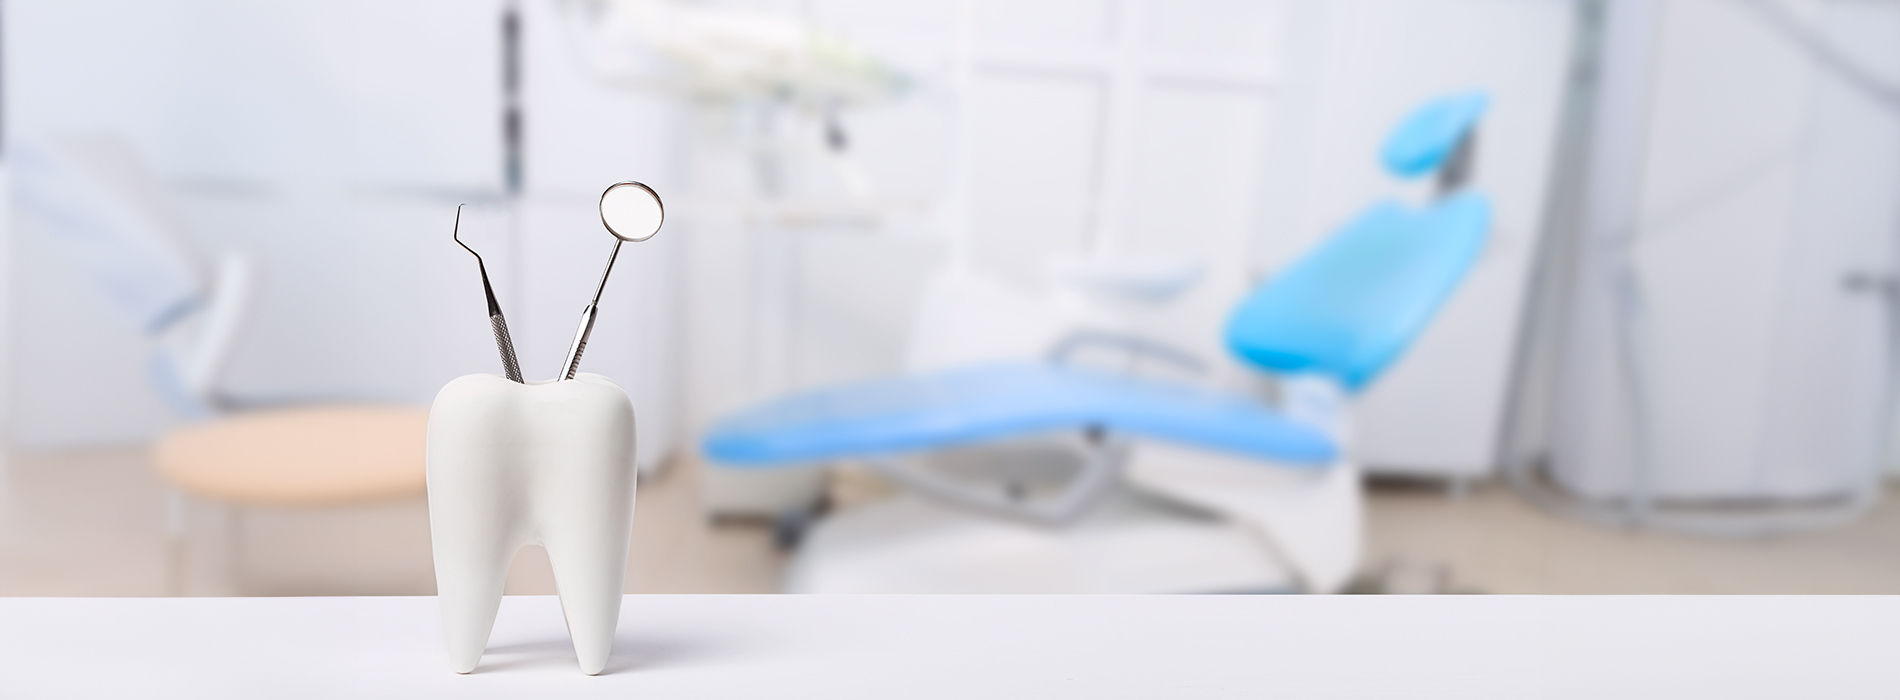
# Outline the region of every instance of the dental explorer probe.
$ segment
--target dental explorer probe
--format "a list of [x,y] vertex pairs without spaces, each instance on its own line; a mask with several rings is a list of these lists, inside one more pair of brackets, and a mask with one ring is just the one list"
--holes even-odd
[[454,234],[455,242],[476,257],[485,291],[491,325],[500,354],[506,378],[518,383],[524,383],[507,325],[485,270],[485,265],[480,255],[459,240],[459,218],[463,205],[458,205]]
[[616,240],[591,302],[584,308],[580,324],[558,378],[563,381],[573,379],[592,330],[597,312],[597,306],[622,243],[644,241],[656,234],[664,221],[664,207],[658,195],[649,187],[636,181],[625,181],[609,186],[602,195],[599,206],[602,223]]

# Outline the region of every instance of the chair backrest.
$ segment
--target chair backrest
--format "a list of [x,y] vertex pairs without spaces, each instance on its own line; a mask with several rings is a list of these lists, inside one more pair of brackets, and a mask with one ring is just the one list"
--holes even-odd
[[175,410],[188,417],[205,417],[220,410],[215,383],[237,335],[255,282],[249,258],[229,251],[218,256],[211,270],[210,287],[167,206],[164,192],[129,142],[112,134],[73,134],[12,143],[14,202],[20,214],[86,274],[141,331],[159,341],[147,371],[156,392]]
[[85,134],[19,141],[12,145],[14,203],[18,211],[100,287],[115,305],[143,332],[156,335],[196,310],[206,299],[201,273],[163,213],[157,189],[129,144],[114,136]]
[[[1485,245],[1491,222],[1490,202],[1480,194],[1454,191],[1420,210],[1392,201],[1376,203],[1313,250],[1269,279],[1239,305],[1227,325],[1227,345],[1237,356],[1265,370],[1289,374],[1316,373],[1332,377],[1350,392],[1362,389],[1410,346],[1465,276]],[[1384,158],[1395,173],[1407,176],[1423,175],[1441,166],[1467,141],[1484,106],[1482,94],[1464,94],[1429,102],[1406,119],[1388,142]]]

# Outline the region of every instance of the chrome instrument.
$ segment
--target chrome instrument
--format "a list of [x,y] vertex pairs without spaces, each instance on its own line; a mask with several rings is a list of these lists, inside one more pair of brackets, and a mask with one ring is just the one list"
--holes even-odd
[[491,326],[501,358],[506,378],[518,383],[524,383],[507,325],[501,309],[495,296],[481,256],[459,239],[459,219],[463,205],[458,205],[453,236],[455,242],[476,257],[485,292]]
[[664,221],[664,207],[658,195],[649,187],[639,182],[627,181],[614,184],[606,189],[601,198],[599,208],[602,223],[616,239],[592,300],[584,309],[580,324],[558,377],[562,380],[573,379],[593,327],[597,311],[597,306],[622,243],[645,241],[657,233]]

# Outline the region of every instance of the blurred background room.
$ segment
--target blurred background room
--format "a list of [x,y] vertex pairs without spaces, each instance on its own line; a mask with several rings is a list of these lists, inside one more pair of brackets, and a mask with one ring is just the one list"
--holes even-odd
[[[1900,593],[1896,372],[1900,364],[1900,3],[1892,0],[119,0],[6,0],[0,27],[0,596],[433,595],[423,464],[427,405],[457,375],[500,372],[472,250],[480,253],[528,380],[552,378],[610,244],[596,207],[604,187],[629,178],[651,185],[667,204],[661,234],[621,250],[585,360],[627,389],[637,409],[639,490],[627,582],[630,592],[858,592]],[[553,593],[546,555],[526,547],[509,573],[509,593]]]

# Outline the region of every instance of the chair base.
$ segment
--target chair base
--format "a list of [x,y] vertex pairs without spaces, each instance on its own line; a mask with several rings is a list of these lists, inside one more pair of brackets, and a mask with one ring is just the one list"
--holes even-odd
[[1296,577],[1254,535],[1236,526],[1132,492],[1118,491],[1075,521],[1062,526],[1041,526],[1010,520],[982,517],[907,495],[838,512],[813,526],[791,564],[785,589],[798,593],[1129,593],[1290,592],[1298,589]]

